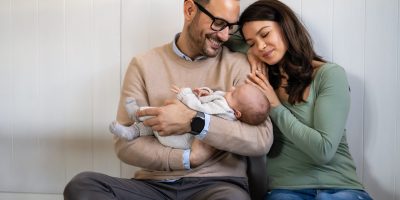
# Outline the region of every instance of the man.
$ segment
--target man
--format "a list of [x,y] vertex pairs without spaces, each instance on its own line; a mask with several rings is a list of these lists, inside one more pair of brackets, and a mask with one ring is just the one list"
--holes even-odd
[[230,121],[191,110],[177,100],[167,100],[174,99],[174,93],[168,91],[171,85],[182,85],[193,88],[204,86],[217,90],[227,90],[233,86],[244,83],[250,67],[244,55],[231,52],[221,45],[229,39],[229,33],[235,32],[239,11],[239,0],[184,0],[184,14],[185,20],[182,32],[176,36],[173,42],[154,49],[133,59],[125,75],[117,117],[118,122],[125,125],[133,124],[124,109],[125,98],[130,97],[136,98],[138,105],[159,107],[138,112],[140,116],[149,115],[155,116],[143,122],[163,136],[177,135],[189,132],[195,135],[197,139],[192,143],[192,148],[187,150],[175,149],[161,145],[154,136],[145,136],[129,141],[116,137],[115,147],[118,157],[125,163],[143,168],[135,174],[135,179],[122,179],[91,172],[86,172],[76,175],[65,188],[64,195],[65,200],[95,199],[249,199],[245,156],[257,156],[267,154],[273,140],[271,123],[269,119],[264,123],[258,126],[253,126],[237,121]]

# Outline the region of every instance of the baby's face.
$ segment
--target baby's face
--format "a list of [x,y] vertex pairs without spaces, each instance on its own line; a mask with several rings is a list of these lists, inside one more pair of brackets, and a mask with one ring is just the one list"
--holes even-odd
[[225,95],[225,98],[228,104],[232,109],[241,110],[240,108],[242,108],[249,104],[256,104],[261,103],[258,101],[263,101],[263,99],[258,97],[261,92],[259,89],[252,85],[248,84],[244,84],[236,87],[232,87]]
[[233,87],[228,91],[226,92],[225,97],[226,100],[228,104],[231,108],[235,109],[239,108],[239,99],[242,98],[245,93],[244,89],[244,85],[240,85],[242,86]]

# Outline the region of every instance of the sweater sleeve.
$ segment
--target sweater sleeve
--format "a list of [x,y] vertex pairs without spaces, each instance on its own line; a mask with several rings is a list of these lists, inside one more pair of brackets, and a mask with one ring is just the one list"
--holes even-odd
[[237,154],[245,156],[258,156],[265,155],[269,150],[272,144],[273,139],[272,124],[269,117],[264,123],[257,126],[250,125],[245,123],[238,120],[234,121],[229,120],[225,120],[219,117],[211,116],[211,120],[209,130],[206,136],[203,141],[218,149],[228,151]]
[[343,135],[349,110],[350,102],[349,86],[344,69],[338,66],[335,66],[321,72],[320,77],[316,76],[316,99],[314,105],[314,109],[312,125],[308,126],[299,120],[291,113],[289,109],[282,105],[272,109],[270,115],[272,119],[285,137],[286,137],[302,151],[308,155],[318,164],[324,164],[328,162],[332,159],[336,152]]
[[[245,123],[238,120],[233,121],[231,120],[226,120],[220,117],[215,116],[211,116],[210,124],[208,132],[206,136],[202,141],[218,149],[245,156],[259,156],[267,154],[273,142],[273,130],[271,121],[269,117],[264,123],[256,126]],[[236,86],[244,84],[250,71],[250,66],[246,58],[235,61],[235,69],[240,69],[235,80],[232,85]]]
[[[131,141],[126,140],[121,138],[115,137],[115,150],[119,158],[124,162],[130,165],[148,169],[161,171],[182,170],[184,169],[183,162],[183,150],[179,149],[174,149],[161,145],[154,136],[144,136]],[[124,108],[124,105],[126,97],[131,97],[135,98],[139,105],[148,105],[143,77],[143,73],[140,68],[140,63],[137,59],[133,59],[128,68],[125,76],[121,92],[119,105],[117,115],[117,121],[122,124],[127,125],[132,124],[132,122],[129,118]]]

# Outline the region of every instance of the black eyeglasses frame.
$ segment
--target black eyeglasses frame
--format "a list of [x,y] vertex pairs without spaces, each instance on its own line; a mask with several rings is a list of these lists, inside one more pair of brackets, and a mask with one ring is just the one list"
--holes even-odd
[[[212,23],[211,23],[210,27],[213,31],[217,31],[218,32],[224,30],[227,26],[229,29],[229,34],[232,35],[236,33],[239,29],[239,27],[238,23],[230,23],[225,20],[214,16],[200,4],[198,2],[194,1],[193,1],[194,3],[199,9],[202,12],[212,19]],[[215,25],[215,23],[216,21],[223,24],[224,25]]]

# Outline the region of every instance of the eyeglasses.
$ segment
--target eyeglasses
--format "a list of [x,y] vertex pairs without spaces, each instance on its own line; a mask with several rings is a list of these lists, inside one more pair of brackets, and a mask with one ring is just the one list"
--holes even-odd
[[239,29],[239,25],[236,23],[230,23],[223,19],[215,17],[208,11],[205,8],[195,1],[194,0],[195,5],[199,8],[199,10],[205,14],[213,20],[210,26],[210,28],[214,31],[221,31],[227,27],[229,27],[229,34],[232,35],[236,33]]

